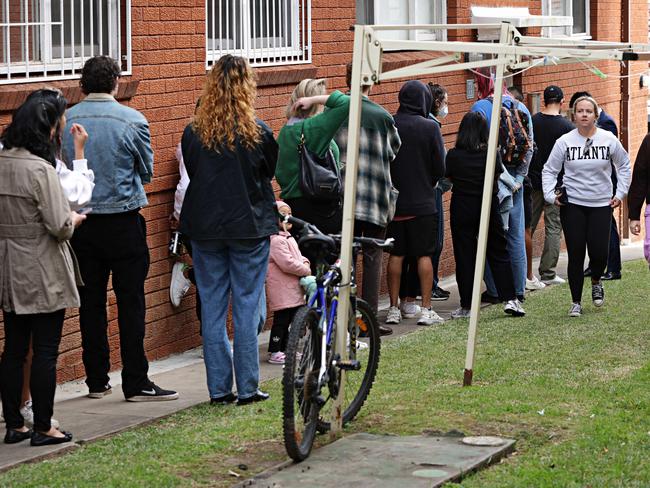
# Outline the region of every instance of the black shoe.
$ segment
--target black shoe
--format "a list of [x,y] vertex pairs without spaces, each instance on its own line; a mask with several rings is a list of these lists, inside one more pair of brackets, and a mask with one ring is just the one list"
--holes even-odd
[[98,388],[90,387],[89,389],[88,398],[100,399],[112,393],[112,388],[110,384],[103,385]]
[[501,303],[501,300],[497,297],[491,295],[486,291],[481,294],[481,302],[483,303],[496,304]]
[[210,401],[210,405],[225,405],[233,403],[237,401],[238,397],[234,394],[231,392],[227,394],[219,397],[211,398]]
[[450,295],[443,292],[445,291],[439,288],[437,288],[432,291],[431,298],[431,300],[436,301],[441,301],[448,300]]
[[591,268],[589,267],[584,270],[583,275],[585,277],[590,277],[592,275]]
[[516,295],[516,297],[519,301],[519,302],[523,303],[525,300],[525,296],[523,295]]
[[38,432],[33,432],[31,439],[30,446],[39,446],[52,445],[64,443],[72,441],[73,435],[68,432],[62,431],[60,432],[65,435],[62,437],[57,437],[51,436]]
[[620,280],[621,278],[621,274],[620,272],[616,273],[612,272],[607,272],[600,278],[603,280]]
[[164,401],[175,400],[179,398],[178,392],[171,390],[165,390],[152,383],[147,387],[132,395],[125,395],[126,401],[137,402]]
[[384,336],[393,334],[393,329],[389,327],[383,325],[379,325],[379,332],[380,336]]
[[593,304],[597,307],[601,307],[604,303],[604,289],[602,284],[603,283],[599,282],[592,285],[592,298]]
[[239,398],[236,405],[240,406],[247,405],[252,403],[264,401],[269,399],[270,395],[258,389],[256,393],[250,397],[244,398],[245,399]]
[[448,297],[450,296],[451,292],[448,291],[443,289],[438,286],[436,286],[435,288],[435,292],[436,290],[438,294],[444,295]]
[[12,429],[7,429],[6,434],[4,438],[4,444],[12,444],[19,443],[32,437],[33,431],[30,429],[24,432],[19,431]]

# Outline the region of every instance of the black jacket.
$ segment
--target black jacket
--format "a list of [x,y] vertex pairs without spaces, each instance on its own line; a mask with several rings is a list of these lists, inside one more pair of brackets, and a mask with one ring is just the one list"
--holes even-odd
[[180,217],[180,232],[194,240],[233,239],[250,239],[267,237],[278,232],[277,219],[274,203],[275,199],[271,183],[277,161],[278,147],[271,130],[266,124],[258,120],[258,124],[261,128],[261,143],[250,151],[237,142],[235,150],[231,151],[223,148],[218,152],[206,148],[194,132],[190,123],[182,135],[181,146],[184,160],[190,180],[183,204]]
[[636,160],[633,168],[632,181],[628,192],[629,220],[640,220],[642,207],[644,202],[650,204],[650,135],[646,135],[638,151]]
[[445,173],[444,161],[445,157],[444,143],[439,125],[427,117],[432,103],[432,97],[426,85],[418,81],[408,81],[402,87],[399,93],[400,106],[394,118],[396,126],[402,142],[400,149],[391,165],[391,175],[394,185],[399,191],[396,209],[396,216],[416,216],[431,215],[437,213],[434,190],[437,182]]

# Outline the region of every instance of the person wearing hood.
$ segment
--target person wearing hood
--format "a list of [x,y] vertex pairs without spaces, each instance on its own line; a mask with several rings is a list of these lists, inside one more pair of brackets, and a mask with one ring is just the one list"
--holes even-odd
[[401,320],[401,313],[398,304],[400,282],[403,261],[406,256],[418,257],[418,270],[422,299],[422,307],[418,325],[431,325],[443,321],[431,308],[431,297],[433,278],[431,256],[435,250],[437,238],[437,210],[435,188],[438,181],[444,174],[444,146],[440,128],[436,122],[428,118],[433,99],[430,91],[423,82],[412,80],[405,83],[400,90],[399,97],[400,106],[394,117],[395,124],[402,140],[400,150],[391,164],[391,176],[394,185],[399,192],[394,220],[388,227],[388,235],[396,240],[388,264],[388,284],[390,299],[390,305],[386,323],[398,324]]

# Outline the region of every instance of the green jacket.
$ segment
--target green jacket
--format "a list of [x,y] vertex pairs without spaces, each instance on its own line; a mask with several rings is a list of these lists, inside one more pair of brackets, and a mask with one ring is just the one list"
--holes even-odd
[[300,164],[298,150],[301,134],[304,130],[305,141],[307,148],[320,156],[324,155],[328,148],[332,149],[335,159],[339,164],[339,150],[333,138],[343,122],[347,119],[349,111],[349,97],[338,91],[334,91],[329,97],[325,105],[327,110],[319,114],[291,125],[285,125],[281,130],[277,139],[279,150],[278,160],[275,173],[275,177],[282,190],[280,195],[282,199],[289,199],[303,197],[299,183]]

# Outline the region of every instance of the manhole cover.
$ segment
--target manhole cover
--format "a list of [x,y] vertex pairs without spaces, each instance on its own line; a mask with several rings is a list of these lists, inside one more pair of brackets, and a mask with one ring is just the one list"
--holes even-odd
[[491,436],[472,436],[468,437],[464,437],[461,442],[468,445],[479,446],[499,446],[505,444],[507,441],[499,437]]

